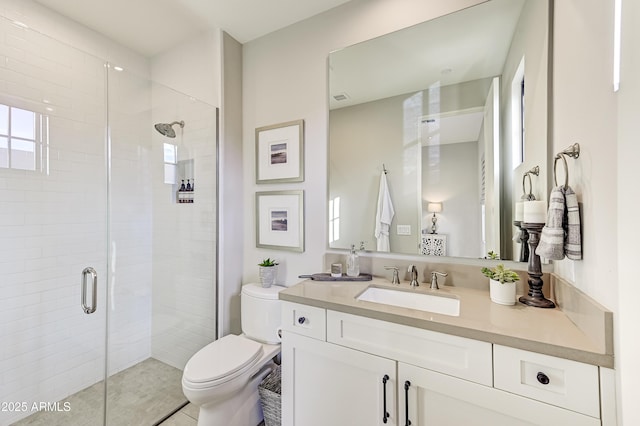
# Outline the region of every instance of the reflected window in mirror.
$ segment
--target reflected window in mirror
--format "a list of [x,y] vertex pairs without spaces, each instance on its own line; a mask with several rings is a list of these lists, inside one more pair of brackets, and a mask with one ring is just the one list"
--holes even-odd
[[514,75],[511,85],[512,111],[512,127],[513,131],[512,144],[513,161],[512,166],[514,170],[524,162],[525,144],[525,58],[523,57]]
[[336,197],[329,200],[329,243],[337,242],[340,238],[340,197]]

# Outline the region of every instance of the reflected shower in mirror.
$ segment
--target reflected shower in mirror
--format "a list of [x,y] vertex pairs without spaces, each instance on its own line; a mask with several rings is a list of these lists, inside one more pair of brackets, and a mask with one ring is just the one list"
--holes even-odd
[[[395,211],[389,234],[391,252],[405,254],[426,253],[425,246],[434,239],[427,236],[436,232],[446,246],[446,256],[474,258],[484,257],[489,250],[499,253],[503,259],[511,259],[520,247],[513,240],[512,204],[521,197],[519,183],[523,172],[536,164],[545,165],[533,183],[537,197],[546,198],[547,148],[547,88],[549,3],[545,0],[492,0],[421,24],[331,53],[329,57],[329,139],[329,197],[331,230],[338,218],[340,232],[330,236],[329,247],[344,249],[363,240],[367,250],[375,250],[376,207],[379,180],[385,163],[389,189]],[[440,202],[441,212],[433,213],[427,206]],[[434,231],[432,221],[435,213],[438,222]]]

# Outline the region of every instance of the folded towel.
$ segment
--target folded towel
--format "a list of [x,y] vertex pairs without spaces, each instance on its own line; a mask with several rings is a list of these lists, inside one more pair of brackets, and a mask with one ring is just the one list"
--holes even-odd
[[581,240],[580,219],[579,208],[576,193],[569,187],[563,187],[563,194],[565,199],[566,213],[565,223],[564,227],[566,231],[564,246],[565,253],[568,258],[574,260],[581,260],[582,258]]
[[546,225],[543,227],[539,243],[536,249],[535,253],[544,258],[554,260],[562,260],[565,256],[564,248],[565,232],[563,225],[565,214],[565,200],[562,187],[558,187],[553,189],[550,195]]
[[383,172],[381,175],[377,205],[375,229],[374,234],[377,240],[377,251],[390,252],[389,233],[390,226],[395,213],[389,190],[385,173]]

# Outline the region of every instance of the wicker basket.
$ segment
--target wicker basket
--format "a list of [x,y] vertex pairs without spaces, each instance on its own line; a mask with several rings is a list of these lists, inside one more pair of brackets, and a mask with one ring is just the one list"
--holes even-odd
[[277,366],[260,384],[258,388],[262,408],[264,417],[265,426],[281,426],[281,367]]

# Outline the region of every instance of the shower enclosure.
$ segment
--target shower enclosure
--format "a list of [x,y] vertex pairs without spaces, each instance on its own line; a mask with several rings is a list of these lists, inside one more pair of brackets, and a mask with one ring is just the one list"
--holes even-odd
[[[180,371],[192,354],[216,338],[217,112],[215,107],[175,91],[111,63],[1,18],[0,66],[0,426],[48,415],[46,424],[153,424],[187,400],[181,395]],[[173,123],[174,138],[156,131],[154,123]],[[182,182],[189,183],[189,203],[179,202]],[[160,389],[163,395],[149,399],[149,392]],[[170,399],[164,385],[179,392]],[[140,391],[137,395],[121,393],[121,389]],[[143,382],[128,385],[126,381],[136,377]],[[141,365],[151,368],[138,373]]]

